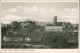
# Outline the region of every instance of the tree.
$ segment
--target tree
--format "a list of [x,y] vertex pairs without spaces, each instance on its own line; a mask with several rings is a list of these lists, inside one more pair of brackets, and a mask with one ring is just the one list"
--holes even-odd
[[33,31],[34,30],[36,26],[35,22],[30,21],[27,23],[31,23],[29,25],[29,31]]
[[27,21],[23,24],[27,24],[23,27],[27,28],[25,29],[20,30],[22,31],[23,39],[24,44],[25,42],[25,38],[27,35],[28,37],[30,33],[33,32],[36,26],[35,22],[29,21]]
[[12,24],[13,30],[15,30],[19,28],[19,23],[17,21],[13,21]]

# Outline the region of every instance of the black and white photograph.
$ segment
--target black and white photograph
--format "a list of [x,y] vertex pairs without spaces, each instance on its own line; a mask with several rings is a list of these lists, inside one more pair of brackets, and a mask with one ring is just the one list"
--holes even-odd
[[1,49],[78,49],[79,47],[79,41],[78,37],[79,31],[79,11],[78,2],[2,2],[1,17]]

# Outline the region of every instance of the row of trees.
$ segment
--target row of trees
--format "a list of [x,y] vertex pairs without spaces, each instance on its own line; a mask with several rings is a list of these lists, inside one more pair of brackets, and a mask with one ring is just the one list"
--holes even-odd
[[[2,24],[5,25],[1,27],[1,33],[2,31],[1,35],[2,33],[2,40],[3,38],[6,34],[8,31],[12,30],[13,32],[17,30],[17,29],[21,30],[22,26],[21,28],[21,22],[14,21],[9,24]],[[29,21],[27,21],[25,22],[30,24],[28,25],[29,27],[27,28],[30,28],[26,30],[29,31],[34,30],[36,26],[35,22]],[[23,23],[24,23],[24,22],[23,21]],[[19,32],[20,32],[20,31],[19,30]]]

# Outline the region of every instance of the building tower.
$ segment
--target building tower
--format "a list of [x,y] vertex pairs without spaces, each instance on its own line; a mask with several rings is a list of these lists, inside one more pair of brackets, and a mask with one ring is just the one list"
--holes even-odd
[[53,21],[54,24],[58,23],[57,22],[57,16],[54,16]]

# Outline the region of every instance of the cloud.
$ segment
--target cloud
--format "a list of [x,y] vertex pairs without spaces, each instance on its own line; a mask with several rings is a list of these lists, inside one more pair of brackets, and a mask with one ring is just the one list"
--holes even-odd
[[5,15],[1,18],[1,22],[6,23],[4,24],[11,23],[13,21],[21,21],[23,17],[16,15],[11,14],[7,14]]
[[9,9],[9,12],[13,13],[11,12],[17,12],[18,9],[16,8],[10,8],[12,9]]
[[32,13],[33,12],[36,12],[40,10],[38,8],[34,6],[35,7],[31,8]]
[[66,8],[63,10],[62,9],[62,13],[60,12],[58,16],[59,16],[59,17],[58,21],[62,21],[65,22],[63,21],[68,22],[75,23],[79,23],[79,18],[78,9],[74,9]]
[[52,22],[53,20],[53,18],[55,15],[58,16],[58,21],[61,22],[63,21],[64,23],[65,21],[68,22],[77,23],[78,21],[78,9],[74,8],[75,9],[65,8],[61,10],[60,10],[53,8],[39,8],[35,6],[31,7],[23,6],[19,6],[15,8],[12,8],[5,10],[2,11],[3,15],[2,13],[2,18],[1,19],[3,23],[10,23],[12,21],[20,21],[30,19],[32,20],[46,22],[47,21],[48,22]]

